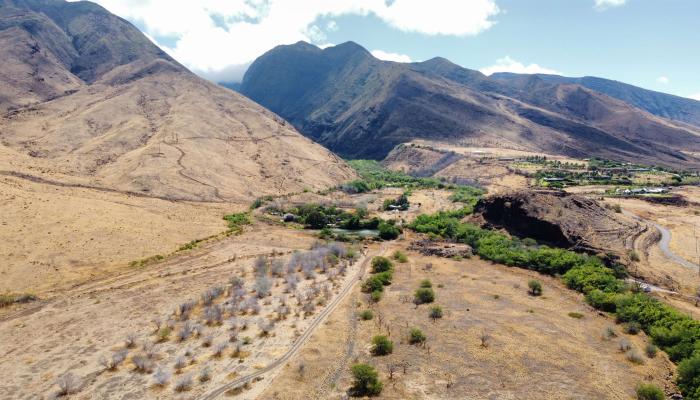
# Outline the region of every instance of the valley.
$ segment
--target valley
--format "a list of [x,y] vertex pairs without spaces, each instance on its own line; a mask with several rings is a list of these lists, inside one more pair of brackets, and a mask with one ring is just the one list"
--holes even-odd
[[[226,30],[231,25],[257,26],[269,17],[296,24],[310,4],[280,13],[277,2],[228,4],[237,13],[217,15],[218,4],[181,3],[168,3],[167,24],[151,31],[147,26],[163,4],[46,0],[0,0],[0,255],[0,399],[18,399],[404,399],[700,399],[700,102],[603,78],[553,76],[534,64],[522,68],[526,73],[467,69],[443,57],[413,59],[322,36],[340,30],[332,18],[350,17],[343,8],[329,8],[298,31],[279,28],[285,41]],[[268,46],[247,63],[214,70],[203,63],[213,47],[224,61],[241,48],[218,46],[201,36],[187,43],[173,11],[187,16],[187,29],[210,29],[218,38],[231,34],[248,46]],[[353,9],[352,16],[387,22],[393,34],[421,34],[396,22],[399,1]],[[240,73],[240,82],[221,82],[233,68]],[[189,50],[202,56],[202,66],[183,56]],[[471,32],[455,35],[471,41]]]

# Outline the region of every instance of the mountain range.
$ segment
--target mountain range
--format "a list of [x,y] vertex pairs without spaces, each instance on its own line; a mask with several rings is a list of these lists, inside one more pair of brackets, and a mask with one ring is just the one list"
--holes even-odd
[[325,188],[354,177],[354,173],[343,161],[326,149],[301,135],[283,119],[241,95],[198,77],[174,60],[149,40],[134,26],[93,3],[56,0],[0,0],[0,56],[3,60],[0,77],[0,170],[5,173],[41,175],[41,179],[58,180],[75,184],[169,199],[204,201],[247,201],[258,196]]
[[503,147],[583,158],[592,156],[676,167],[697,168],[700,164],[700,102],[645,90],[617,82],[595,78],[569,78],[545,75],[497,74],[490,76],[457,65],[441,57],[415,63],[399,63],[379,60],[358,44],[350,42],[323,49],[304,42],[292,45],[278,46],[257,59],[247,71],[240,86],[242,93],[286,119],[305,135],[347,158],[383,158],[398,144],[420,139],[482,146]]

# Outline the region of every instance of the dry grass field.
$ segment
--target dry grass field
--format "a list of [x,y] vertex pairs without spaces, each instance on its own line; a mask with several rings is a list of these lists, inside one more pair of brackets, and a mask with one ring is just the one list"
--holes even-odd
[[[0,366],[5,381],[0,387],[0,399],[45,398],[58,390],[54,383],[58,376],[70,372],[79,378],[81,389],[78,399],[174,398],[178,382],[192,378],[192,383],[183,394],[188,398],[199,396],[239,375],[249,373],[275,360],[313,320],[315,316],[342,287],[355,279],[359,262],[342,262],[325,273],[317,271],[315,279],[305,279],[301,272],[292,273],[299,278],[295,290],[288,290],[286,270],[281,277],[268,273],[270,295],[260,296],[253,266],[260,254],[288,263],[292,251],[307,251],[317,239],[306,233],[257,223],[242,234],[207,244],[163,262],[93,280],[64,291],[49,299],[7,310],[0,317],[0,353],[9,360]],[[172,374],[166,383],[159,387],[153,374],[160,369]],[[111,360],[122,351],[125,359],[111,370],[100,359]],[[203,295],[214,287],[225,290],[207,305]],[[182,307],[190,301],[193,307],[183,314]],[[238,290],[231,279],[237,277],[242,286]],[[205,369],[209,371],[208,379],[200,379]],[[170,329],[169,337],[163,337],[162,330]],[[279,307],[286,304],[286,312]]]
[[[559,281],[521,270],[492,264],[475,258],[461,261],[425,257],[409,251],[407,264],[397,264],[393,281],[378,304],[369,305],[365,295],[356,291],[316,334],[295,360],[290,361],[262,397],[276,399],[315,399],[342,398],[351,384],[350,365],[362,361],[376,367],[385,386],[379,398],[396,399],[451,399],[455,398],[488,399],[631,399],[638,382],[652,381],[662,387],[671,385],[674,367],[663,354],[651,359],[644,356],[642,365],[632,364],[619,349],[620,343],[626,341],[641,354],[647,340],[642,334],[634,336],[624,334],[611,318],[600,314],[584,304],[582,297],[565,288]],[[428,315],[431,304],[416,307],[410,300],[422,279],[430,279],[437,294],[436,302],[444,309],[444,317],[433,322]],[[371,337],[379,334],[388,335],[394,343],[393,354],[386,356],[371,356]],[[419,327],[427,336],[426,346],[408,344],[408,332],[413,327]],[[544,293],[540,298],[527,295],[527,283],[531,278],[543,281]],[[374,320],[360,321],[357,314],[365,309],[374,311]],[[610,326],[618,336],[610,339],[606,333]],[[401,241],[394,248],[403,249],[408,242]]]

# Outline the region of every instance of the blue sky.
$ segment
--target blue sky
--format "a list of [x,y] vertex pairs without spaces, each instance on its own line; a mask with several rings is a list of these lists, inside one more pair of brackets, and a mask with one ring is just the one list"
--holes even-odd
[[212,80],[237,81],[254,58],[276,45],[293,43],[302,39],[325,47],[351,40],[362,45],[381,58],[402,61],[421,61],[437,56],[445,57],[460,65],[488,73],[499,71],[528,72],[552,72],[570,76],[592,75],[618,80],[654,90],[700,99],[700,0],[342,0],[191,0],[180,2],[165,0],[96,0],[111,11],[131,21],[174,57],[197,73]]

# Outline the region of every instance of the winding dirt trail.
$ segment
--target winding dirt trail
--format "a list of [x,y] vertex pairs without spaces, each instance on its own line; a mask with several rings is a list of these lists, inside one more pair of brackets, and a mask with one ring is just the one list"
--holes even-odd
[[217,398],[229,390],[252,381],[256,378],[276,370],[293,357],[296,353],[311,337],[315,331],[321,324],[335,309],[345,298],[362,278],[365,272],[368,263],[374,256],[382,254],[386,252],[386,244],[383,244],[378,250],[372,253],[368,252],[359,263],[361,263],[355,278],[350,280],[341,291],[325,309],[320,313],[306,330],[294,343],[287,352],[275,361],[263,368],[255,372],[238,378],[228,383],[217,388],[200,398],[202,400],[209,400]]
[[657,229],[661,233],[661,238],[658,244],[664,256],[673,262],[686,268],[695,269],[699,266],[687,260],[673,252],[670,248],[670,244],[672,236],[670,231],[663,226],[653,221],[641,217],[623,209],[623,214],[638,221],[646,223]]

